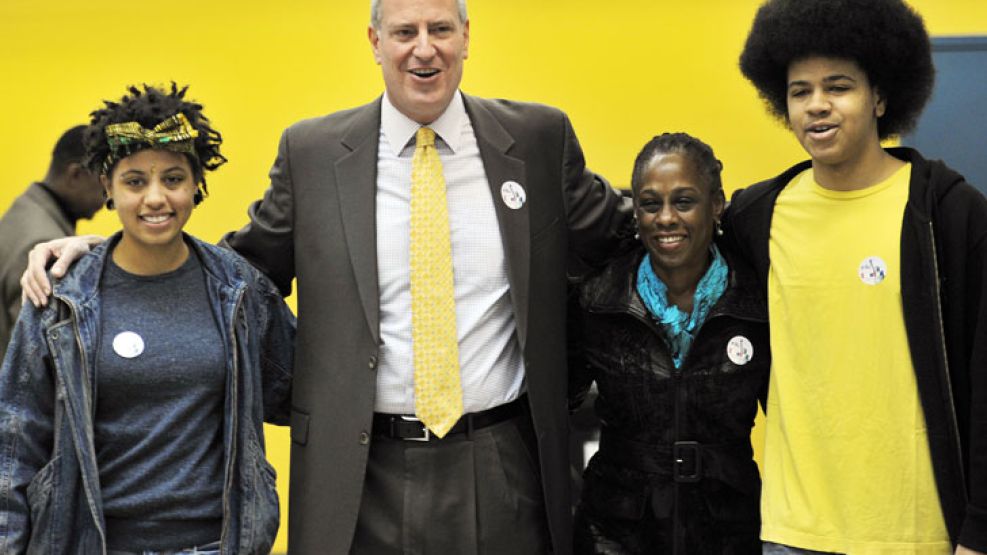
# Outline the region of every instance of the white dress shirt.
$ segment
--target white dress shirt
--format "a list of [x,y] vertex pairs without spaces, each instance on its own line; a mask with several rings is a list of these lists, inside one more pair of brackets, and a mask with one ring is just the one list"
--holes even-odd
[[[510,297],[506,260],[494,203],[473,130],[461,94],[457,93],[444,113],[429,126],[436,134],[436,146],[443,166],[450,223],[457,329],[464,412],[477,412],[508,402],[518,397],[524,386],[524,369]],[[382,102],[376,200],[377,255],[380,300],[380,329],[383,342],[377,378],[376,412],[414,414],[414,398],[409,249],[411,172],[416,133],[420,125],[398,111],[384,94]]]

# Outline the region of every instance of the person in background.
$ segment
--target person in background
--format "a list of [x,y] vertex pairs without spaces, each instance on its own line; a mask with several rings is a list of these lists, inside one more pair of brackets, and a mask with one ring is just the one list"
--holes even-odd
[[594,380],[599,392],[595,407],[602,424],[599,450],[585,469],[582,495],[575,521],[575,552],[582,554],[760,554],[758,506],[760,482],[749,439],[760,395],[764,393],[770,361],[766,305],[760,299],[752,272],[714,244],[725,202],[720,176],[722,165],[708,145],[684,133],[666,133],[651,140],[637,156],[631,181],[640,245],[579,284],[570,338],[570,379],[574,404],[578,404]]
[[765,553],[849,553],[969,554],[987,552],[987,233],[987,201],[955,171],[908,148],[882,148],[881,141],[911,130],[931,94],[934,76],[930,42],[921,17],[901,0],[768,0],[758,10],[740,59],[740,68],[765,99],[770,112],[786,123],[810,159],[734,195],[725,220],[726,237],[753,265],[768,303],[773,360],[769,389],[763,470],[762,527]]
[[54,287],[52,300],[45,309],[25,308],[18,319],[0,375],[0,553],[29,553],[134,555],[148,552],[268,554],[280,523],[274,472],[264,457],[263,420],[288,424],[295,320],[274,285],[234,252],[204,243],[182,231],[207,192],[205,174],[227,161],[220,153],[221,135],[211,127],[199,104],[185,100],[186,88],[172,88],[134,87],[121,99],[93,112],[85,137],[87,164],[105,188],[108,208],[117,212],[123,229],[79,260]]
[[17,198],[0,219],[0,331],[0,361],[2,359],[22,304],[20,278],[28,263],[28,252],[37,243],[75,234],[78,219],[90,219],[104,205],[103,189],[97,177],[82,164],[84,125],[78,125],[64,132],[55,145],[45,179],[32,184]]

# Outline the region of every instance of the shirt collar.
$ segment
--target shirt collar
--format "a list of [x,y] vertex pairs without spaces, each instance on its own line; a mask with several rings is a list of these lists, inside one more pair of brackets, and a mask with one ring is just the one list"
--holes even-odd
[[[410,119],[393,106],[386,93],[382,96],[381,119],[381,130],[395,155],[399,156],[416,134],[418,129],[422,125]],[[446,110],[435,121],[428,125],[436,134],[450,149],[454,154],[461,147],[463,126],[467,120],[467,115],[461,92],[457,91]]]

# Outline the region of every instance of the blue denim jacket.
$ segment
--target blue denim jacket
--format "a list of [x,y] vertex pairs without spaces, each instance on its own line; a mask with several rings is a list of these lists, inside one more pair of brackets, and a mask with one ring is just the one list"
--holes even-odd
[[[94,363],[100,336],[100,309],[99,282],[106,259],[119,234],[80,259],[65,278],[54,285],[53,300],[45,309],[24,308],[17,323],[0,375],[0,554],[101,554],[106,552],[105,529],[93,434],[95,380]],[[221,553],[268,554],[280,523],[274,471],[264,456],[263,421],[286,425],[289,417],[295,319],[272,283],[235,253],[185,236],[202,260],[211,307],[226,344],[227,372],[223,438],[225,473]]]

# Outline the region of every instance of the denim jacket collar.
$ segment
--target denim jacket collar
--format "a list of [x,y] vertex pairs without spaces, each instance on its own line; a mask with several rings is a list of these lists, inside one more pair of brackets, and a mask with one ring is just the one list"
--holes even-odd
[[[53,289],[54,296],[81,306],[90,302],[98,293],[100,280],[108,257],[122,236],[122,232],[118,232],[106,240],[93,248],[88,254],[79,259],[72,271],[62,279],[55,281]],[[239,269],[243,263],[236,255],[225,250],[205,243],[195,238],[183,233],[183,238],[200,257],[204,271],[221,285],[235,290],[244,285],[246,278]]]

